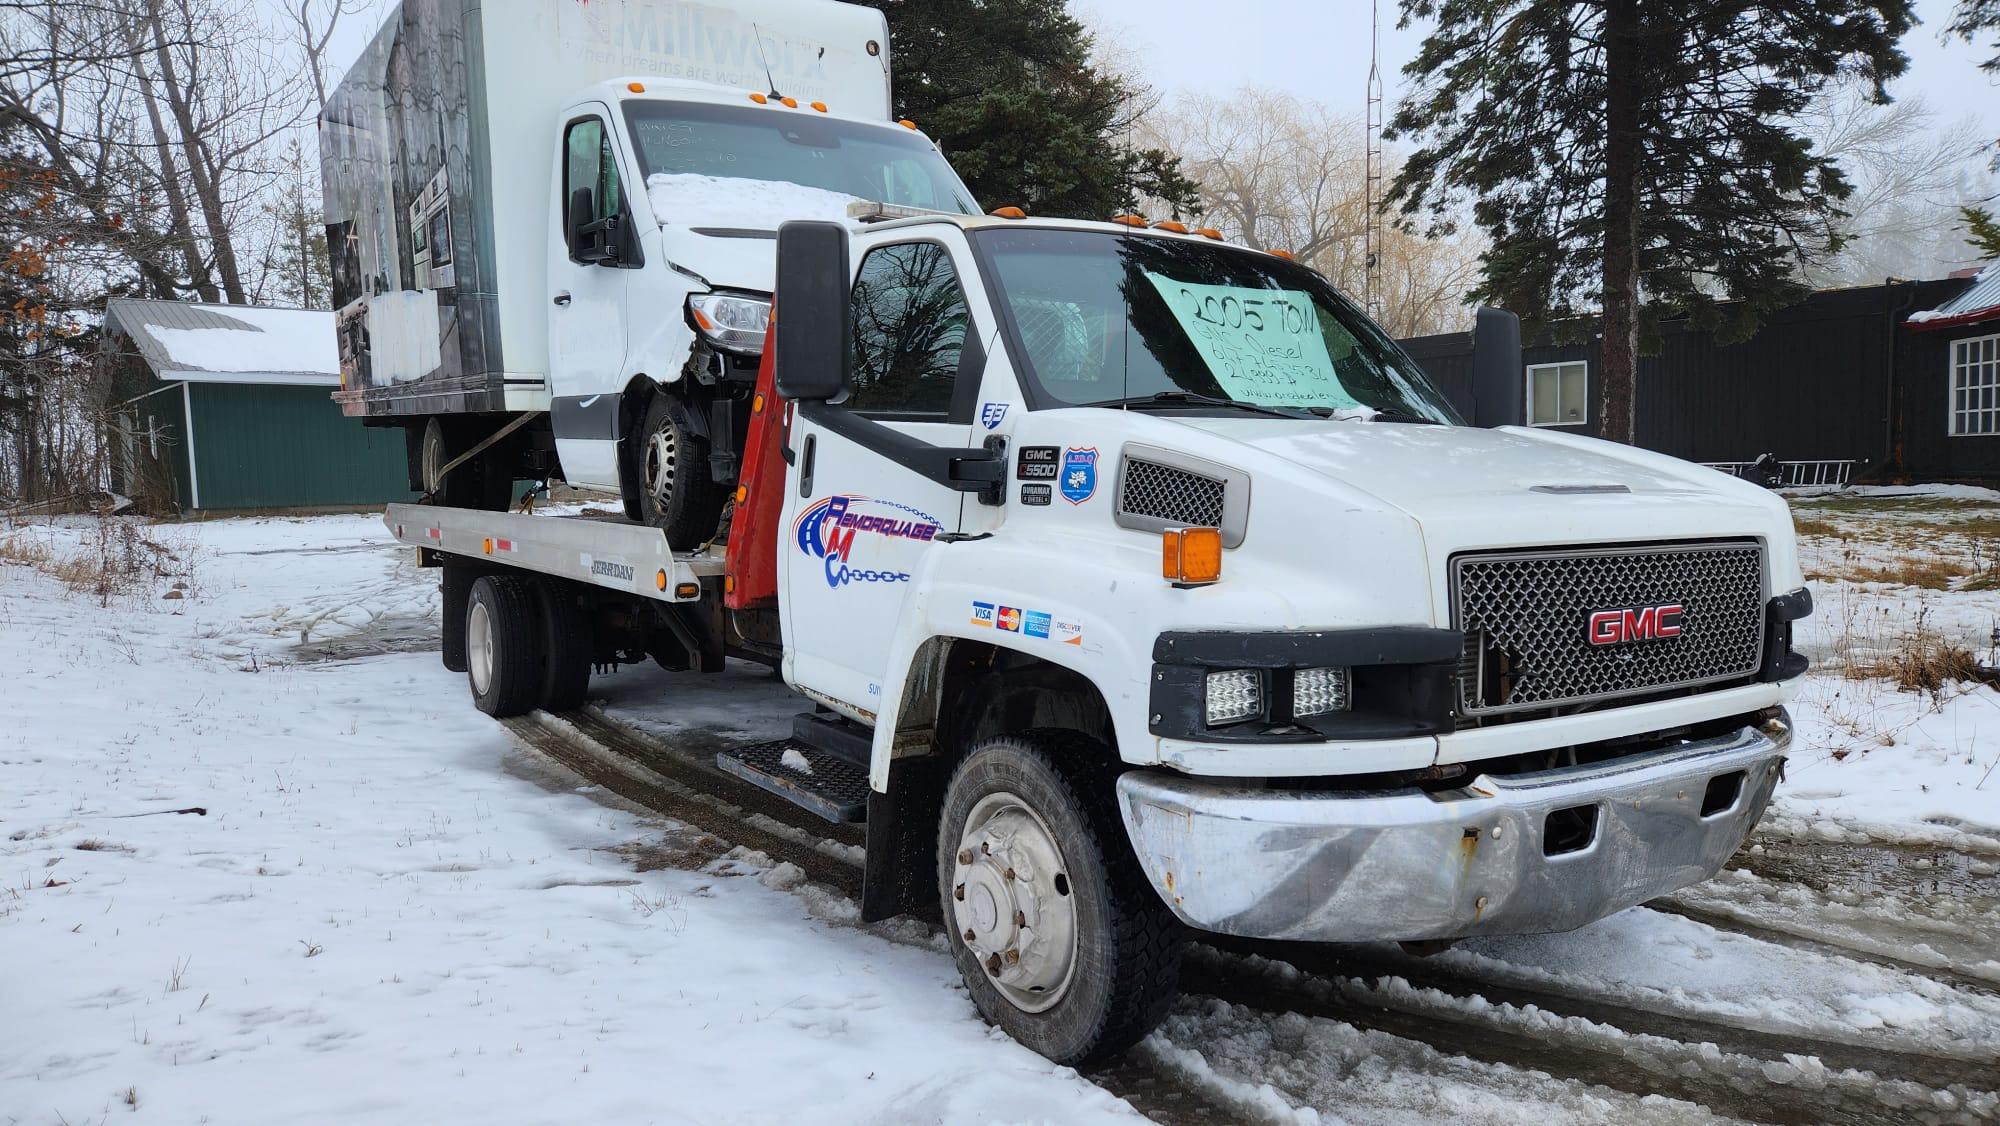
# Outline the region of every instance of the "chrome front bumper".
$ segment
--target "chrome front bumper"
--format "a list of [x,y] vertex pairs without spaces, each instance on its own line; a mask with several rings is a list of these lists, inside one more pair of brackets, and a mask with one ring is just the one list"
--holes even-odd
[[[1316,941],[1413,940],[1563,931],[1711,877],[1739,847],[1770,801],[1791,737],[1789,716],[1723,736],[1593,765],[1506,776],[1483,774],[1451,792],[1427,793],[1414,789],[1367,793],[1281,791],[1149,770],[1127,772],[1117,782],[1121,811],[1135,852],[1156,889],[1184,923],[1199,929],[1248,937]],[[1704,816],[1712,780],[1743,772],[1732,799]],[[1595,810],[1594,828],[1585,843],[1573,829],[1583,810]],[[1564,811],[1551,833],[1550,814]]]

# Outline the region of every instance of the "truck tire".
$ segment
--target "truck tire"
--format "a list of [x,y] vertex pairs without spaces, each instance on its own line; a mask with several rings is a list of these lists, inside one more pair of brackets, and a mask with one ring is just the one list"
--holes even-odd
[[581,706],[587,697],[594,649],[590,617],[579,603],[576,589],[567,581],[547,579],[537,583],[545,667],[540,706],[550,711],[568,711]]
[[440,505],[494,511],[505,511],[511,507],[513,482],[511,469],[505,463],[505,442],[499,443],[480,456],[456,467],[447,474],[441,472],[452,460],[487,435],[468,433],[470,428],[456,421],[433,416],[426,423],[422,433],[418,460],[419,484],[422,491]]
[[498,719],[523,714],[537,707],[544,684],[544,663],[540,649],[542,638],[541,614],[533,584],[526,578],[510,575],[483,575],[472,584],[466,625],[467,676],[477,708]]
[[712,538],[716,530],[721,492],[709,476],[707,441],[697,434],[690,422],[686,405],[670,389],[654,394],[642,419],[634,446],[633,461],[643,522],[663,529],[672,550],[692,550]]
[[1154,1029],[1177,993],[1182,930],[1133,858],[1115,807],[1109,749],[1072,731],[1036,730],[986,740],[961,760],[947,787],[940,822],[937,865],[943,915],[960,971],[979,1012],[1013,1038],[1059,1064],[1077,1067],[1120,1052]]

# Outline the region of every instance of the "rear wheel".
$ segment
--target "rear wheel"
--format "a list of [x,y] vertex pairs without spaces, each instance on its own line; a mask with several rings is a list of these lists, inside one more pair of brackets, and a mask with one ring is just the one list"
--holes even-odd
[[544,688],[544,662],[541,655],[542,621],[536,593],[528,580],[510,575],[484,575],[472,584],[467,612],[465,636],[467,675],[476,706],[498,719],[527,713],[537,707]]
[[594,648],[590,617],[579,603],[575,588],[569,582],[546,580],[538,583],[539,606],[543,640],[544,672],[540,706],[551,711],[567,711],[581,706],[587,697]]
[[938,862],[941,901],[961,975],[982,1015],[1018,1040],[1058,1063],[1075,1066],[1110,1056],[1130,1046],[1156,1026],[1176,993],[1181,946],[1180,927],[1138,868],[1113,805],[1107,748],[1072,732],[1045,730],[992,739],[976,747],[960,764],[948,785],[940,824]]
[[427,420],[421,436],[418,463],[418,482],[423,492],[441,505],[503,512],[511,506],[513,479],[512,471],[505,461],[504,442],[445,472],[453,460],[485,438],[487,433],[472,434],[470,428],[457,420],[434,417]]
[[669,389],[654,395],[640,424],[633,452],[639,506],[644,522],[663,529],[673,550],[690,550],[708,541],[715,535],[721,492],[710,476],[707,441],[694,431],[686,405]]

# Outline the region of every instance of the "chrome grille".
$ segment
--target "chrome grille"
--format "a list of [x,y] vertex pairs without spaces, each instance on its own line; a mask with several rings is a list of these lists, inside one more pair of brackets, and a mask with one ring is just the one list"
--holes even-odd
[[[1750,676],[1761,664],[1764,620],[1761,546],[1751,540],[1620,548],[1565,549],[1456,557],[1451,568],[1455,627],[1468,635],[1459,684],[1461,713],[1471,716],[1516,712]],[[1684,607],[1678,636],[1602,645],[1589,642],[1590,616],[1595,612],[1676,604]]]
[[1186,470],[1153,462],[1132,458],[1124,463],[1118,507],[1120,513],[1194,527],[1220,527],[1223,522],[1226,492],[1225,481]]

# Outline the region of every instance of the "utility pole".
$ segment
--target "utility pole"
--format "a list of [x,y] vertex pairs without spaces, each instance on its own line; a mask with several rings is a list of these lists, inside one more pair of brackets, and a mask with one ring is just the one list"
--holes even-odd
[[1365,122],[1366,126],[1364,245],[1364,305],[1371,318],[1380,321],[1383,313],[1381,266],[1384,238],[1382,214],[1383,194],[1383,88],[1379,67],[1379,0],[1373,0],[1371,7],[1371,63],[1367,77]]

